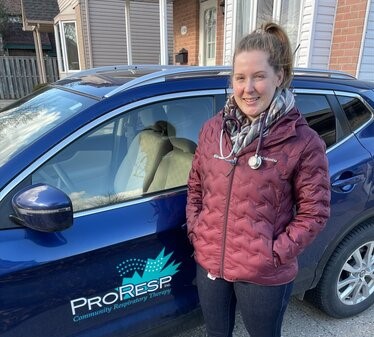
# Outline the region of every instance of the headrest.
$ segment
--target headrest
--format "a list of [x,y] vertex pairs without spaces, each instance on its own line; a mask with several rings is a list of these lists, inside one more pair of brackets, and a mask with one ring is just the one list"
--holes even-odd
[[153,107],[146,108],[140,111],[139,112],[139,117],[142,123],[145,128],[152,126],[156,124],[156,122],[163,121],[167,121],[167,117],[165,112],[161,106],[151,106]]
[[175,149],[176,148],[177,148],[187,153],[192,153],[192,155],[195,151],[197,146],[193,141],[186,138],[169,137],[170,141]]

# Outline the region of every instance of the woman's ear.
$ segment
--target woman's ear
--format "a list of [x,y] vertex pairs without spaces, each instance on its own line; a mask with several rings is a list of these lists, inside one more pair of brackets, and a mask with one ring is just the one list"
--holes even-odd
[[282,82],[283,84],[284,74],[284,70],[282,67],[276,74],[277,79],[276,81],[276,85],[277,87],[281,87]]

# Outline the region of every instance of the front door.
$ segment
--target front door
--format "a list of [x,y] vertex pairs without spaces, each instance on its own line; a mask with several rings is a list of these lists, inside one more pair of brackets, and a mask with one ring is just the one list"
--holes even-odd
[[199,61],[199,65],[207,66],[216,65],[216,43],[217,21],[217,13],[216,0],[209,0],[200,4],[200,36],[199,38],[200,42]]

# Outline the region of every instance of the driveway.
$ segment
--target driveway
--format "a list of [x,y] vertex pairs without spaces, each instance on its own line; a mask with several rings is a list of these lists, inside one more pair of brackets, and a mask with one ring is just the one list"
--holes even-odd
[[[282,332],[282,337],[364,337],[373,336],[374,330],[374,306],[357,316],[344,319],[334,319],[317,310],[307,302],[292,298],[291,302],[286,312]],[[204,337],[204,327],[200,326],[196,328],[173,336],[174,337]],[[248,335],[243,325],[240,315],[237,313],[237,324],[234,331],[233,337],[247,337]]]

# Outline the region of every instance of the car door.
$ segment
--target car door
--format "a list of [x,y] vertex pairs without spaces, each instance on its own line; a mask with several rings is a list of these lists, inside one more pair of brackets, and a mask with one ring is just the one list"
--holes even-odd
[[299,259],[300,270],[295,287],[295,292],[308,290],[313,281],[319,279],[315,276],[320,274],[328,258],[341,240],[353,227],[364,213],[367,207],[368,195],[370,188],[372,160],[370,153],[364,148],[352,131],[333,91],[323,90],[312,90],[300,89],[295,91],[296,104],[305,117],[312,128],[317,131],[326,144],[331,186],[331,215],[324,230],[304,252]]
[[37,184],[48,184],[65,192],[71,199],[74,211],[73,227],[61,232],[43,232],[21,227],[0,231],[1,252],[0,261],[0,334],[5,337],[20,336],[40,337],[85,336],[112,336],[122,334],[128,336],[150,330],[192,310],[199,304],[194,282],[195,270],[191,246],[186,236],[185,221],[186,181],[199,131],[204,121],[215,113],[217,93],[206,92],[202,93],[193,92],[154,98],[135,103],[125,109],[117,110],[93,122],[50,151],[48,160],[35,162],[21,183],[13,188],[7,195],[8,200],[22,187]]

